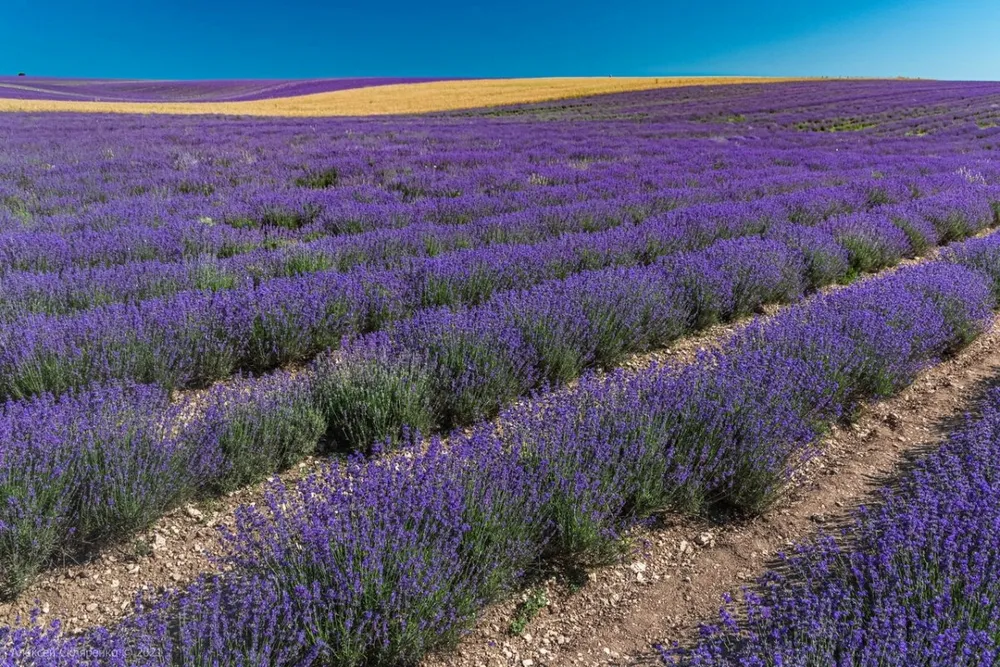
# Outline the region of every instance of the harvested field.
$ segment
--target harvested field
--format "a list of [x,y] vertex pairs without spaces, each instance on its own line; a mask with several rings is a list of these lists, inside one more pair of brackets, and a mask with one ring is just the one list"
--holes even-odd
[[0,112],[67,112],[196,115],[223,115],[283,117],[367,116],[414,114],[534,103],[616,93],[702,85],[722,85],[792,81],[797,79],[737,77],[621,77],[583,78],[487,79],[388,84],[354,88],[346,90],[246,101],[220,102],[113,102],[0,98]]

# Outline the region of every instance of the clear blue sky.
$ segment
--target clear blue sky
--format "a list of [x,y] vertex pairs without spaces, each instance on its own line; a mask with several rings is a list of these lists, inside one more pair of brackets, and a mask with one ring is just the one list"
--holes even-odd
[[1000,0],[841,0],[829,3],[806,0],[743,1],[715,0],[633,0],[550,2],[543,0],[443,1],[373,0],[346,2],[339,0],[5,0],[0,8],[0,73],[28,72],[32,75],[141,78],[274,78],[380,76],[682,75],[689,74],[912,76],[959,79],[1000,79]]

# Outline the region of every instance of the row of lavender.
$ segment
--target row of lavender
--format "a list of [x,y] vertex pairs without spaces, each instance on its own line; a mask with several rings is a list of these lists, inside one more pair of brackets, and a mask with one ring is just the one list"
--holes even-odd
[[994,390],[985,399],[980,416],[958,429],[940,449],[922,459],[894,488],[885,490],[877,507],[862,510],[840,535],[822,535],[782,557],[781,567],[767,573],[739,605],[730,599],[718,625],[704,627],[700,643],[691,650],[659,646],[665,661],[671,665],[712,666],[822,665],[964,667],[996,665],[1000,657],[1000,470],[1000,391]]
[[[434,305],[465,306],[485,302],[484,310],[497,310],[489,301],[501,299],[505,291],[539,285],[558,292],[561,278],[584,270],[610,267],[654,264],[662,257],[701,246],[719,238],[761,233],[790,241],[806,254],[813,283],[823,283],[844,276],[828,264],[829,247],[838,243],[846,249],[854,272],[877,270],[931,246],[966,236],[993,223],[992,188],[972,186],[897,208],[877,207],[871,213],[834,217],[811,228],[771,222],[777,216],[766,206],[723,207],[712,220],[705,210],[653,219],[640,225],[526,246],[498,246],[478,251],[468,251],[391,270],[361,269],[347,273],[325,271],[219,291],[191,291],[132,304],[114,304],[63,316],[30,315],[8,321],[0,334],[0,396],[22,397],[114,380],[156,383],[168,388],[200,386],[241,371],[258,372],[309,358],[326,349],[338,347],[342,338],[373,331]],[[682,274],[687,267],[676,263],[669,270]]]
[[[996,223],[994,211],[983,201],[958,208],[930,208],[932,216],[896,216],[916,243],[884,216],[833,219],[828,227],[778,226],[765,237],[721,240],[703,249],[654,258],[667,243],[652,244],[647,234],[630,241],[616,235],[603,251],[607,257],[630,257],[634,264],[646,253],[649,264],[584,272],[566,279],[543,282],[533,289],[501,291],[476,308],[426,310],[390,325],[387,330],[351,339],[338,354],[321,356],[303,373],[277,375],[220,386],[198,401],[200,413],[183,404],[170,404],[166,391],[149,387],[103,388],[73,392],[59,401],[47,392],[39,400],[6,404],[0,464],[8,500],[0,516],[0,559],[5,593],[17,593],[54,554],[64,549],[86,550],[139,529],[184,498],[239,487],[288,466],[320,445],[336,450],[368,449],[373,443],[398,442],[409,428],[428,433],[492,417],[511,401],[540,387],[565,383],[592,367],[614,367],[624,355],[662,346],[695,329],[747,315],[763,304],[793,301],[816,288],[844,279],[852,270],[876,270],[896,263],[901,257]],[[459,294],[485,296],[512,273],[520,282],[536,282],[531,261],[551,272],[566,260],[545,247],[540,255],[521,253],[503,264],[489,254]],[[301,328],[301,319],[275,318],[275,340],[287,345],[327,331]],[[55,337],[48,328],[30,328],[50,353],[36,362],[40,378],[62,360],[51,353]],[[114,352],[105,338],[89,348],[77,343],[75,348],[89,360]],[[159,347],[137,346],[150,362],[177,363]],[[702,241],[725,235],[708,225],[701,227]],[[685,238],[686,231],[671,226],[665,238]],[[120,327],[124,336],[135,336],[135,322]],[[196,350],[205,359],[210,341],[201,340]],[[274,302],[287,309],[290,299],[283,295]],[[275,356],[275,348],[256,348]]]
[[417,445],[404,456],[357,458],[346,465],[332,464],[292,488],[274,482],[263,505],[242,508],[226,540],[225,575],[205,578],[190,589],[164,598],[111,629],[97,629],[79,638],[61,637],[57,628],[7,631],[3,639],[7,658],[25,665],[88,665],[229,664],[234,665],[405,664],[457,639],[486,603],[516,587],[526,573],[543,561],[590,563],[618,550],[622,533],[655,510],[670,507],[685,510],[720,501],[753,510],[769,505],[794,469],[813,452],[816,438],[830,421],[848,415],[859,400],[896,393],[922,367],[966,344],[986,327],[1000,291],[1000,239],[990,237],[964,243],[942,261],[908,269],[827,295],[742,331],[734,340],[685,367],[654,366],[642,371],[588,379],[572,390],[544,396],[504,412],[497,424],[484,424],[443,444]]
[[[865,211],[884,204],[913,205],[932,214],[931,209],[967,199],[974,203],[983,187],[954,174],[927,179],[881,180],[827,188],[813,188],[746,201],[702,204],[687,203],[683,208],[667,213],[685,200],[680,192],[660,191],[610,199],[567,204],[483,218],[461,225],[412,224],[398,229],[377,230],[350,237],[327,237],[270,249],[251,250],[222,260],[211,255],[168,262],[157,259],[107,267],[66,268],[57,272],[11,272],[0,285],[0,311],[9,317],[22,312],[63,313],[115,302],[128,303],[193,289],[224,289],[284,277],[327,270],[345,271],[358,266],[396,268],[445,253],[505,244],[540,244],[565,236],[568,244],[579,242],[580,235],[620,228],[619,236],[628,235],[627,228],[655,218],[660,225],[687,227],[703,218],[706,224],[730,217],[735,222],[758,219],[763,223],[817,224],[832,216]],[[34,254],[49,262],[60,255],[48,247],[25,243],[33,249],[19,248],[10,254],[20,262],[34,263]]]

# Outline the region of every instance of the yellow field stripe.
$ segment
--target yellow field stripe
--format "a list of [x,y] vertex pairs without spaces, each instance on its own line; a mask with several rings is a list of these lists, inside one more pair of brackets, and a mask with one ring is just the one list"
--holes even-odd
[[685,86],[780,82],[805,80],[794,78],[725,77],[581,77],[565,78],[488,79],[395,84],[255,101],[195,103],[103,102],[60,100],[30,100],[0,99],[0,112],[73,112],[159,114],[214,114],[260,116],[361,116],[422,113],[548,101],[593,95]]

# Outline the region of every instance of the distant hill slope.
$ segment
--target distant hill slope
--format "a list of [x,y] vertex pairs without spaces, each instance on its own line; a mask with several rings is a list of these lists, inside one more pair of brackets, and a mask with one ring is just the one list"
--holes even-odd
[[[92,81],[75,87],[66,81],[48,86],[45,99],[27,98],[26,86],[34,86],[36,94],[42,89],[28,76],[0,80],[0,107],[0,111],[57,111],[117,113],[210,114],[268,116],[357,116],[423,113],[548,101],[593,95],[695,85],[778,82],[798,79],[739,77],[605,77],[441,80],[430,81],[379,79],[322,80],[295,82],[113,82],[115,87],[101,88],[106,84]],[[145,101],[135,99],[94,101],[79,96],[92,95],[97,89],[115,91],[119,95],[145,96]],[[7,93],[12,90],[19,90],[19,98]],[[231,95],[230,99],[218,99],[222,95]]]
[[158,102],[188,102],[195,103],[253,101],[306,95],[390,84],[417,83],[442,80],[429,78],[353,78],[286,80],[215,80],[193,81],[165,80],[78,79],[41,77],[0,76],[0,99],[160,103]]

